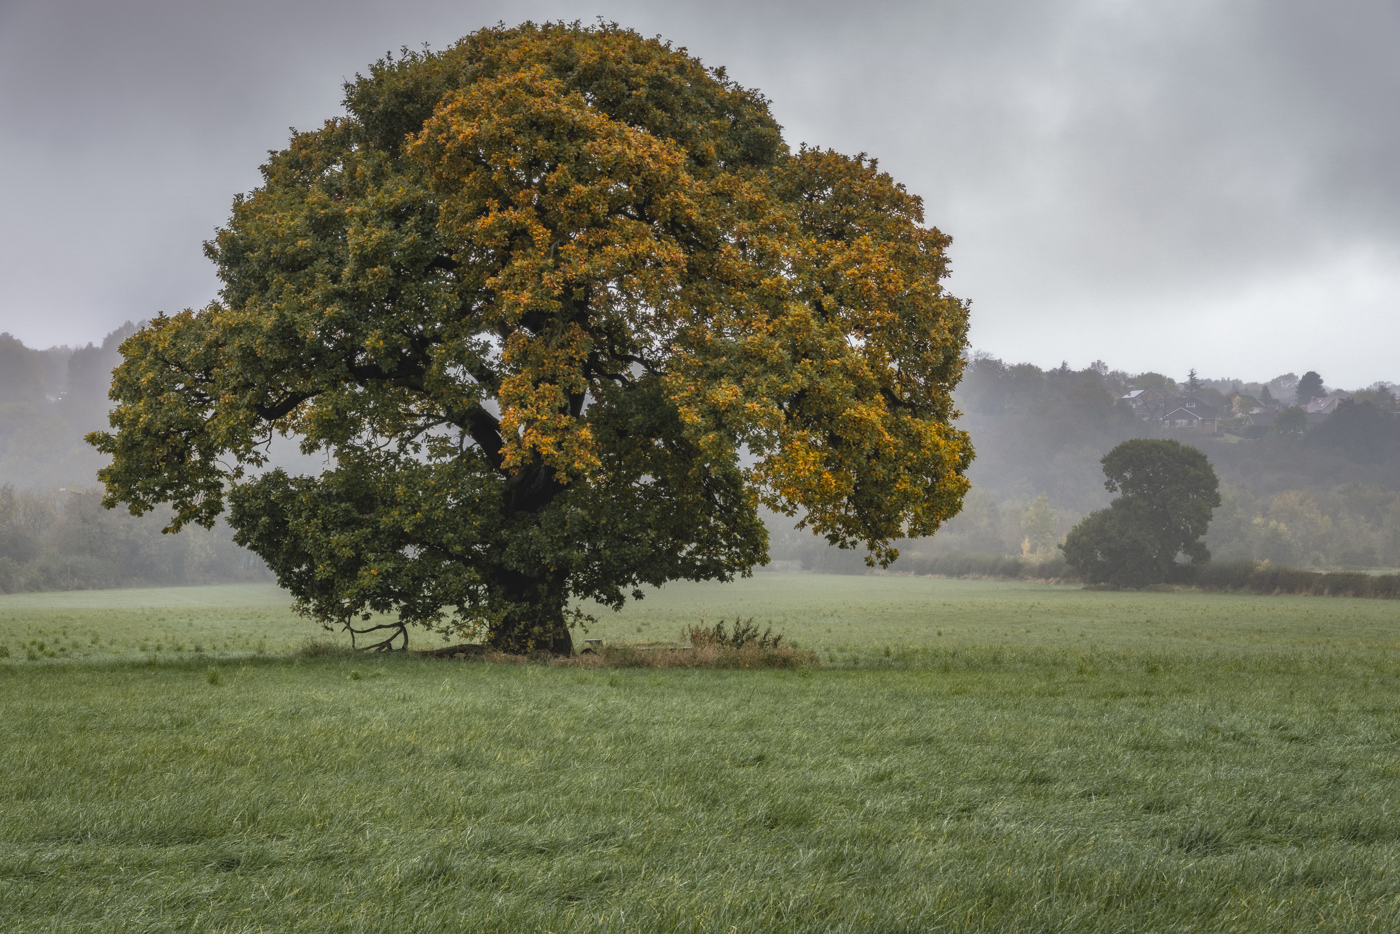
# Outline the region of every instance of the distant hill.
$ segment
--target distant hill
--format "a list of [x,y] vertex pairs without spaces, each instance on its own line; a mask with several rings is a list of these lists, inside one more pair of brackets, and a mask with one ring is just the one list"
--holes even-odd
[[[956,394],[960,425],[971,433],[977,456],[968,474],[973,486],[962,512],[932,538],[903,543],[901,553],[922,558],[951,553],[1051,557],[1065,533],[1087,513],[1106,505],[1112,496],[1104,488],[1099,459],[1121,441],[1136,437],[1173,437],[1204,450],[1222,481],[1223,500],[1206,539],[1218,559],[1249,559],[1316,567],[1400,567],[1400,428],[1390,384],[1379,384],[1349,392],[1325,390],[1348,403],[1295,438],[1232,418],[1234,395],[1294,401],[1299,378],[1289,373],[1265,382],[1201,379],[1193,388],[1157,373],[1130,374],[1099,364],[1080,370],[1009,363],[981,354],[971,360]],[[862,557],[788,530],[777,516],[770,519],[775,560],[817,569],[863,572]],[[1122,397],[1137,389],[1153,389],[1169,399],[1192,395],[1218,416],[1209,427],[1170,429],[1147,421]]]
[[95,345],[34,350],[8,334],[0,334],[0,592],[73,589],[151,584],[184,584],[271,578],[259,558],[234,544],[229,528],[191,529],[174,536],[160,534],[168,516],[162,511],[143,517],[102,509],[96,474],[105,459],[83,441],[84,434],[108,427],[110,373],[120,361],[119,345],[138,327],[130,321]]
[[24,489],[92,485],[103,459],[81,440],[86,433],[107,427],[108,393],[111,371],[120,361],[118,345],[137,328],[130,321],[107,336],[100,346],[62,347],[39,350],[28,348],[8,333],[0,334],[0,483]]

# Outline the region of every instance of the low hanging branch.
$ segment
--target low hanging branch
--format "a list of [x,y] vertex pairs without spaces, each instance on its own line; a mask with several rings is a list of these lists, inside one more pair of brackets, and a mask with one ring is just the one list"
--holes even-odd
[[[344,625],[344,630],[350,634],[352,642],[352,649],[364,651],[394,651],[394,641],[402,637],[402,644],[398,650],[406,651],[408,647],[408,633],[406,623],[401,621],[359,629],[352,627],[347,621]],[[356,644],[357,637],[385,630],[392,630],[389,636],[378,642],[361,647]]]

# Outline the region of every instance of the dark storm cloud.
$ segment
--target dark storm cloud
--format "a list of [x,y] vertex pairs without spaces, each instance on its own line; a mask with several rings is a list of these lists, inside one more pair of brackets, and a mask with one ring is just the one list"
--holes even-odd
[[668,38],[771,97],[789,140],[869,153],[926,200],[928,219],[954,236],[955,291],[974,299],[974,344],[1012,358],[1083,364],[1098,356],[1125,367],[1257,376],[1316,367],[1337,384],[1400,378],[1392,349],[1400,340],[1400,182],[1393,167],[1400,127],[1393,103],[1400,88],[1400,25],[1394,4],[1243,2],[908,3],[873,6],[728,2],[682,5],[631,3],[263,3],[20,3],[0,7],[0,144],[6,207],[0,226],[0,324],[33,343],[92,340],[122,319],[204,303],[216,285],[198,246],[225,217],[231,193],[253,186],[264,150],[284,145],[289,125],[312,126],[338,111],[340,82],[392,47],[430,42],[435,48],[495,20],[607,17]]

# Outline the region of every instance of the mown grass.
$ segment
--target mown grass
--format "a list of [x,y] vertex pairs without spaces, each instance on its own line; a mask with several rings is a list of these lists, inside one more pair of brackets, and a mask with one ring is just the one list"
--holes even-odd
[[[456,931],[460,930],[795,931],[1390,931],[1400,926],[1400,644],[1396,614],[1372,615],[1379,601],[1086,592],[1026,585],[773,575],[730,590],[670,588],[594,628],[607,639],[660,630],[681,617],[751,615],[838,659],[821,669],[726,671],[665,669],[593,670],[343,655],[103,656],[0,664],[0,907],[6,931]],[[227,609],[210,630],[239,633],[268,608]],[[76,610],[0,607],[0,636],[25,624],[21,614]]]

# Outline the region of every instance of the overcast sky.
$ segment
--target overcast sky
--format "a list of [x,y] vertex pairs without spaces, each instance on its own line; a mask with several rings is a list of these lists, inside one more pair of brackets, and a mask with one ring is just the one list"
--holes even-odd
[[928,221],[954,237],[952,291],[973,301],[972,346],[1015,361],[1083,366],[1100,357],[1116,368],[1252,378],[1317,369],[1330,384],[1353,388],[1400,374],[1400,3],[1223,0],[1036,2],[777,3],[749,0],[680,3],[432,0],[248,0],[202,3],[197,0],[0,0],[0,326],[33,346],[94,342],[123,321],[208,303],[218,286],[200,245],[227,217],[232,195],[255,186],[266,150],[284,147],[290,126],[309,128],[340,112],[341,83],[391,48],[446,45],[483,25],[527,19],[611,19],[670,40],[767,95],[789,141],[869,154],[925,201]]

